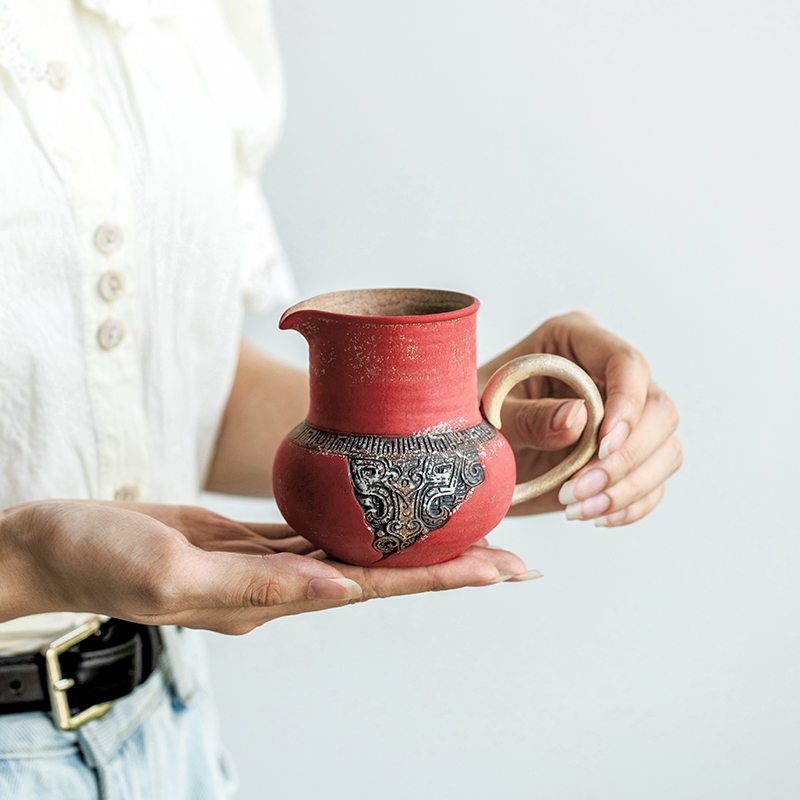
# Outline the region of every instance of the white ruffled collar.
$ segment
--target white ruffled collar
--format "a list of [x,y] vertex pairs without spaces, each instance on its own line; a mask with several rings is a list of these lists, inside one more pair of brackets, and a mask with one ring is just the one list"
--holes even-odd
[[[42,54],[33,34],[24,29],[19,17],[6,0],[0,0],[0,68],[4,68],[24,87],[46,78],[47,58]],[[110,23],[127,30],[154,19],[162,19],[174,15],[184,5],[186,0],[74,0],[83,8],[104,18]]]
[[26,86],[37,80],[42,80],[46,74],[46,64],[35,41],[23,27],[17,15],[9,6],[6,0],[0,0],[0,68],[5,68],[21,85]]

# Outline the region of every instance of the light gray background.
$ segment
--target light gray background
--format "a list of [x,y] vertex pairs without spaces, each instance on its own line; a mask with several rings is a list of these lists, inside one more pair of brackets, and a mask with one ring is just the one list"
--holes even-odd
[[[351,286],[420,285],[464,290],[480,297],[479,351],[483,359],[503,350],[550,315],[580,307],[640,348],[681,410],[685,463],[655,514],[630,528],[602,530],[558,516],[505,521],[492,536],[546,574],[542,581],[383,601],[276,622],[240,639],[209,635],[226,742],[239,764],[243,800],[323,797],[334,800],[514,797],[556,800],[795,800],[800,794],[800,707],[798,487],[798,234],[800,170],[800,7],[795,0],[677,0],[662,2],[562,0],[404,0],[279,0],[274,7],[287,70],[290,109],[285,137],[264,178],[280,232],[296,268],[303,296]],[[303,364],[306,350],[298,334],[276,332],[276,314],[248,321],[250,339],[284,358]],[[265,502],[206,496],[207,504],[236,518],[271,519],[276,512]]]

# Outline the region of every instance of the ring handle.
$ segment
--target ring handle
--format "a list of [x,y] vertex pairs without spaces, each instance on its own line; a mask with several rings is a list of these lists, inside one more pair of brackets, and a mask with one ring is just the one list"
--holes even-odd
[[500,409],[510,390],[521,381],[534,376],[545,376],[557,378],[570,386],[587,402],[588,421],[576,448],[567,458],[541,476],[515,486],[511,506],[535,498],[555,488],[561,484],[588,462],[597,447],[597,434],[604,414],[603,401],[597,388],[587,373],[573,362],[559,356],[547,354],[531,354],[514,359],[498,369],[492,376],[485,387],[481,401],[482,411],[487,420],[499,430],[501,426]]

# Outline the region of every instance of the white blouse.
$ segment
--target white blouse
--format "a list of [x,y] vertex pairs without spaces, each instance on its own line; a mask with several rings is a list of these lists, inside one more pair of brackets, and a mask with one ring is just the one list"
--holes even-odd
[[[282,77],[268,12],[262,0],[0,0],[0,508],[45,498],[134,499],[170,503],[194,503],[204,483],[236,365],[242,314],[288,298],[292,282],[258,185],[258,170],[277,139],[283,112]],[[0,655],[34,650],[83,621],[84,615],[45,614],[0,624]]]

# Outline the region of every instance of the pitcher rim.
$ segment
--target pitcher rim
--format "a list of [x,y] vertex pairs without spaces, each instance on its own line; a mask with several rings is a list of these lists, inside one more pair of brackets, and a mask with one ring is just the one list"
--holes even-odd
[[[469,316],[477,312],[481,301],[469,294],[457,291],[416,287],[383,287],[363,289],[344,290],[319,294],[295,304],[282,313],[278,328],[285,329],[290,328],[288,320],[306,312],[324,316],[330,319],[344,319],[374,324],[428,324],[453,320]],[[435,295],[443,298],[448,297],[454,303],[460,300],[463,304],[449,310],[412,314],[384,314],[350,313],[322,307],[321,301],[364,295],[387,295],[392,293],[402,293],[417,294],[421,297]]]

